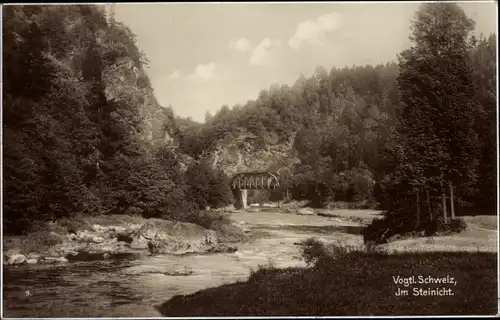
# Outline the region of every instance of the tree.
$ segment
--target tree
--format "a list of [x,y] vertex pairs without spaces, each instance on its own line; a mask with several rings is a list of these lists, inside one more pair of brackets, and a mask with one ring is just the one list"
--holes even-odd
[[478,109],[475,103],[475,86],[468,56],[470,34],[474,27],[474,22],[467,17],[459,5],[451,3],[427,3],[420,6],[412,23],[412,33],[410,38],[413,43],[412,47],[402,52],[399,57],[400,73],[397,79],[401,97],[401,112],[398,125],[398,136],[402,151],[399,155],[397,177],[401,187],[405,186],[410,190],[413,186],[425,184],[437,189],[451,181],[462,193],[471,192],[476,178],[478,143],[474,125]]
[[476,122],[476,131],[480,140],[479,175],[477,187],[478,193],[475,200],[476,204],[476,209],[481,209],[487,212],[491,213],[495,212],[496,185],[497,181],[496,168],[496,158],[495,147],[497,139],[496,134],[497,121],[496,120],[496,108],[497,104],[496,97],[496,38],[494,34],[486,38],[481,37],[471,52],[472,65],[474,72],[474,78],[477,84],[476,99],[480,108],[477,113],[478,119]]

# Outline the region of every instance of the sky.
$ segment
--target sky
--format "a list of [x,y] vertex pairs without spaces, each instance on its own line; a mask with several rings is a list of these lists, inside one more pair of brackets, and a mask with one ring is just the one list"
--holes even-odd
[[[220,3],[184,3],[118,4],[114,5],[115,18],[129,26],[137,36],[138,47],[146,54],[150,62],[147,71],[151,79],[157,99],[162,106],[171,106],[176,115],[203,122],[207,111],[213,114],[223,105],[233,106],[258,97],[259,92],[274,83],[292,85],[300,75],[310,76],[319,65],[328,68],[370,64],[374,65],[394,61],[398,53],[409,46],[410,22],[419,6],[417,2],[403,3]],[[496,2],[475,2],[460,2],[468,16],[476,21],[476,34],[489,35],[497,30]]]

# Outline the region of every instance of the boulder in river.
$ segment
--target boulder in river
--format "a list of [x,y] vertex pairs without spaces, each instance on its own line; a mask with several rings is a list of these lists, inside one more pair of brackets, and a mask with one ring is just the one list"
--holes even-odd
[[95,224],[94,225],[93,224],[91,228],[94,232],[101,233],[108,232],[109,230],[109,228],[107,227]]
[[45,257],[44,260],[45,263],[64,263],[69,262],[67,261],[69,260],[64,257]]
[[314,213],[313,209],[309,208],[301,208],[297,210],[297,214],[302,215],[314,215]]
[[[152,249],[156,252],[163,253],[194,252],[204,252],[213,245],[218,243],[217,233],[212,230],[208,230],[199,225],[192,223],[174,222],[169,220],[157,219],[147,219],[145,224],[136,232],[136,237],[131,245],[135,248]],[[153,245],[154,249],[150,247]]]
[[101,243],[105,241],[105,239],[104,238],[99,236],[96,236],[92,238],[92,242],[97,243]]
[[27,259],[23,254],[12,254],[8,259],[8,264],[11,265],[15,265],[22,264],[26,263]]

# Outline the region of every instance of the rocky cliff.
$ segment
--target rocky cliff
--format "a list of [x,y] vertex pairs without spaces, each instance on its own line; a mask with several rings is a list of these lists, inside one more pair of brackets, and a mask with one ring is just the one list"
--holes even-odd
[[293,137],[287,141],[280,143],[275,139],[263,145],[258,137],[243,130],[233,137],[220,140],[215,144],[215,148],[208,154],[214,168],[219,168],[230,177],[237,173],[251,171],[265,171],[267,170],[276,171],[281,168],[290,166],[298,160],[293,149]]

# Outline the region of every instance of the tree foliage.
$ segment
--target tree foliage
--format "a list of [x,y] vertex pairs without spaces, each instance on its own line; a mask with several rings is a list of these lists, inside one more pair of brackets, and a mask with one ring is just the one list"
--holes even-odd
[[[145,129],[151,122],[144,110],[148,108],[165,120],[163,127],[175,132],[173,114],[157,104],[151,94],[152,90],[149,79],[143,68],[148,61],[136,46],[135,36],[128,27],[106,16],[102,6],[76,5],[72,6],[10,6],[3,11],[4,33],[4,148],[3,152],[4,174],[4,208],[3,215],[6,232],[18,233],[24,231],[34,221],[58,218],[81,212],[88,214],[127,212],[139,212],[148,217],[166,217],[185,220],[193,216],[191,211],[196,209],[190,202],[191,187],[181,171],[177,152],[166,145],[157,146],[146,138]],[[217,183],[225,183],[217,176],[218,180],[211,182],[211,200],[218,199],[218,206],[231,200],[219,199]]]
[[[222,206],[233,201],[226,177],[218,168],[212,168],[211,153],[230,144],[262,150],[284,145],[292,151],[269,163],[269,170],[283,172],[281,193],[287,191],[294,199],[307,199],[316,207],[335,202],[373,203],[375,199],[387,208],[403,202],[393,190],[409,190],[423,183],[437,190],[450,180],[457,188],[457,197],[462,202],[491,211],[495,206],[496,81],[496,36],[473,38],[474,24],[455,3],[422,4],[412,23],[411,47],[400,54],[396,63],[327,69],[319,66],[311,77],[300,76],[292,85],[274,85],[261,91],[256,98],[242,105],[224,106],[214,114],[207,113],[204,124],[178,117],[170,109],[159,106],[144,68],[149,61],[137,46],[135,36],[128,27],[107,16],[101,6],[8,6],[3,9],[4,78],[3,105],[4,222],[7,231],[20,232],[33,220],[62,217],[77,212],[90,214],[134,211],[149,216],[192,219],[200,208]],[[403,216],[413,217],[411,206],[408,210],[392,210]],[[194,159],[185,169],[186,158]]]

